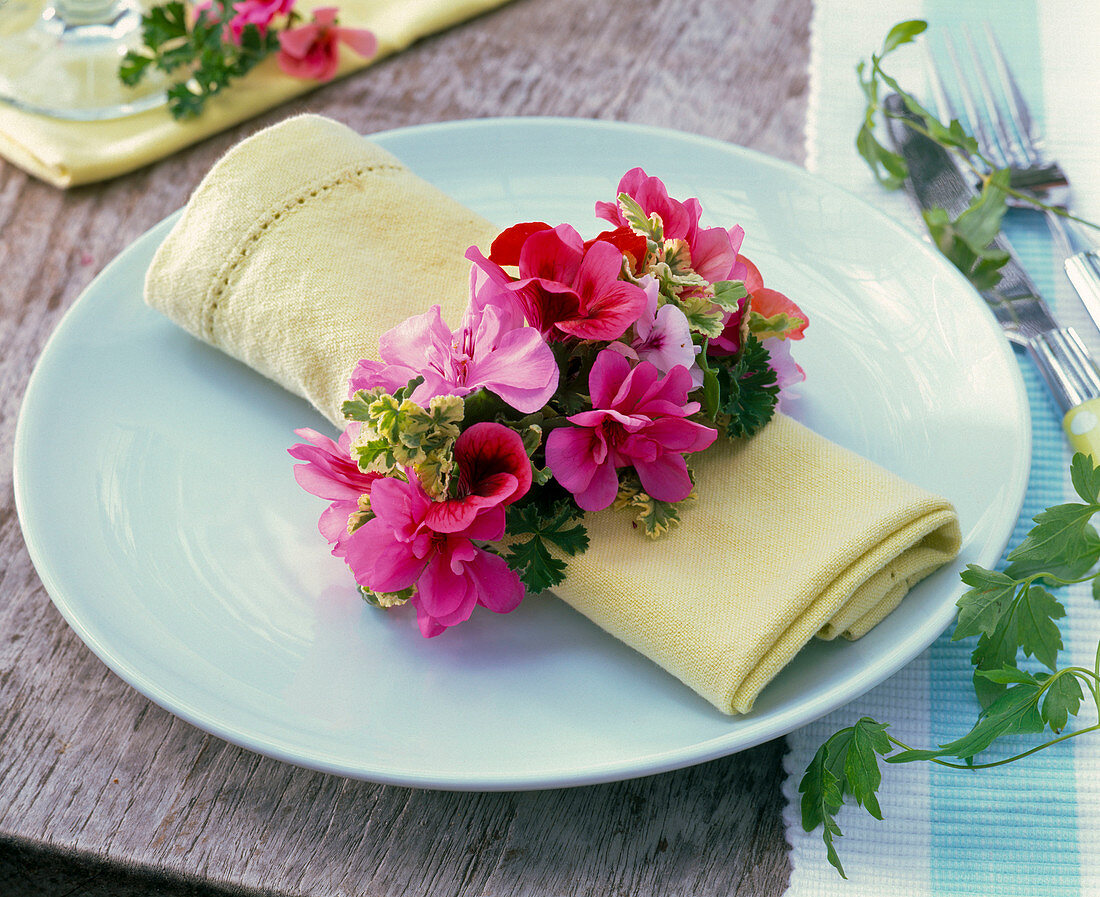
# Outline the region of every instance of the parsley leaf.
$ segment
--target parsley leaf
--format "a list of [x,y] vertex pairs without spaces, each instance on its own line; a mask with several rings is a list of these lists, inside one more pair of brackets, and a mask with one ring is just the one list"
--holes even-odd
[[834,817],[843,804],[843,797],[849,794],[875,818],[883,819],[876,793],[882,781],[877,757],[887,755],[892,750],[890,739],[885,733],[886,726],[864,716],[852,726],[839,731],[829,738],[817,752],[800,783],[802,822],[804,830],[811,831],[819,825],[823,826],[822,834],[830,863],[846,878],[832,839],[843,835]]
[[129,52],[120,60],[119,77],[124,84],[135,86],[151,68],[170,73],[182,68],[185,73],[183,79],[167,88],[168,110],[178,120],[193,118],[200,114],[207,100],[244,75],[279,48],[278,29],[271,27],[263,32],[254,24],[245,25],[237,42],[225,38],[225,25],[233,15],[231,0],[214,0],[211,6],[199,12],[194,21],[189,23],[184,3],[177,0],[152,7],[142,18],[143,46]]
[[509,545],[508,553],[503,556],[509,567],[518,573],[525,586],[532,592],[541,592],[561,583],[565,579],[566,562],[552,553],[553,548],[568,556],[574,556],[586,550],[589,542],[586,529],[579,519],[580,513],[570,498],[558,498],[548,505],[537,501],[518,502],[507,509],[507,533],[518,540]]
[[769,352],[753,334],[747,334],[736,356],[708,358],[717,380],[719,392],[718,413],[727,416],[726,431],[730,439],[751,436],[768,423],[773,415],[779,391],[776,374],[770,365]]

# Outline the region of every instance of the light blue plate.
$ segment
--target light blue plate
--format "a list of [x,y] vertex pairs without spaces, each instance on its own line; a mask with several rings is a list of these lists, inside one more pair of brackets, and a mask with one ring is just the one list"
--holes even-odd
[[461,202],[503,226],[521,220],[567,221],[594,235],[593,203],[613,197],[619,176],[636,164],[665,179],[674,197],[700,196],[709,223],[746,227],[745,251],[773,285],[807,309],[812,324],[796,355],[809,376],[793,414],[824,435],[953,500],[962,518],[965,541],[958,563],[920,584],[893,615],[860,642],[811,644],[762,694],[750,716],[726,718],[679,682],[550,596],[532,598],[508,617],[484,613],[438,639],[423,640],[409,611],[382,613],[365,605],[315,529],[323,503],[297,488],[286,451],[298,426],[327,427],[306,404],[181,331],[141,302],[143,274],[172,219],[152,229],[103,271],[71,309],[44,350],[26,393],[15,444],[16,500],[30,554],[55,605],[90,648],[135,689],[194,725],[254,751],[307,767],[381,782],[454,789],[529,789],[585,784],[650,774],[723,756],[784,734],[862,694],[913,658],[946,627],[961,589],[957,575],[966,563],[994,564],[1020,510],[1029,460],[1029,412],[1016,362],[986,309],[962,278],[928,246],[868,205],[790,165],[730,145],[673,132],[591,121],[520,119],[449,123],[387,132],[373,138]]

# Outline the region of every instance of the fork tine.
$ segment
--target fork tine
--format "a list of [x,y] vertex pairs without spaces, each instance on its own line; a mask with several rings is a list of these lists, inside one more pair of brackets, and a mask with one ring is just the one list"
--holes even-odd
[[1013,75],[998,41],[990,25],[986,22],[984,28],[1001,85],[1008,103],[1008,107],[1018,133],[1021,139],[1032,164],[1046,164],[1040,147],[1041,143],[1028,107]]
[[1003,110],[1003,104],[999,102],[989,78],[985,64],[975,44],[969,28],[963,28],[964,37],[971,55],[972,66],[978,77],[978,81],[989,122],[992,127],[995,146],[991,145],[987,150],[991,152],[996,148],[997,161],[1003,165],[1024,165],[1032,163],[1026,150],[1014,132],[1014,126]]
[[949,34],[944,34],[943,38],[946,49],[955,73],[958,91],[967,119],[967,123],[977,139],[980,147],[986,152],[995,147],[995,143],[990,133],[983,116],[979,115],[976,100],[968,85],[969,78],[964,70],[953,42]]
[[947,124],[959,117],[950,101],[931,52],[927,43],[920,43],[923,51],[925,73],[928,80],[938,116],[942,123]]

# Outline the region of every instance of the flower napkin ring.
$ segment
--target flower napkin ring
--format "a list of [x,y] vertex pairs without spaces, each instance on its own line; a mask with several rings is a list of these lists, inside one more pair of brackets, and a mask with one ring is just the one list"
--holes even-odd
[[516,608],[528,590],[538,592],[563,582],[569,558],[589,545],[582,513],[629,507],[646,534],[657,538],[677,522],[680,506],[695,490],[686,456],[710,447],[722,428],[729,439],[749,437],[770,420],[783,389],[805,378],[790,355],[790,341],[802,338],[808,318],[787,296],[764,287],[759,271],[741,252],[742,228],[701,227],[701,203],[671,199],[663,182],[636,167],[620,180],[616,202],[598,202],[595,213],[613,227],[588,242],[569,224],[519,223],[493,241],[488,257],[472,246],[469,305],[456,330],[444,323],[438,304],[381,336],[378,360],[361,360],[352,371],[343,414],[349,423],[337,443],[312,429],[296,431],[306,441],[291,448],[298,484],[330,502],[318,525],[336,555],[348,564],[365,598],[381,608],[410,603],[426,638],[468,619],[477,604],[503,614]]

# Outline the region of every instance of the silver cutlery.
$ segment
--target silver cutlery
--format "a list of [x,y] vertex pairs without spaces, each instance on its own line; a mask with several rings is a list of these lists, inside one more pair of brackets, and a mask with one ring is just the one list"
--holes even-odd
[[[1033,357],[1044,379],[1064,413],[1063,427],[1071,445],[1078,451],[1087,453],[1100,461],[1100,371],[1074,329],[1059,326],[1033,283],[1003,238],[997,237],[993,246],[1010,253],[1009,261],[1000,270],[1003,278],[995,287],[981,294],[1011,342],[1027,350]],[[940,145],[909,127],[904,121],[909,115],[899,96],[892,95],[885,100],[888,113],[888,131],[895,148],[905,159],[909,173],[905,186],[922,210],[942,207],[953,219],[965,211],[976,194],[975,188],[957,169],[950,154]]]
[[[987,24],[984,29],[986,48],[984,53],[980,52],[969,30],[963,31],[969,59],[964,63],[950,35],[944,34],[943,40],[954,76],[955,86],[964,114],[962,118],[978,141],[982,154],[999,166],[1010,169],[1012,186],[1047,204],[1069,210],[1072,196],[1069,180],[1063,169],[1047,150],[1043,136],[1030,110],[993,31]],[[1096,250],[1095,236],[1077,223],[1049,209],[1042,211],[1064,259],[1066,273],[1094,322],[1100,328],[1100,251]],[[929,52],[929,80],[939,116],[944,121],[961,118],[949,97],[941,76],[944,67],[937,65]],[[1010,204],[1033,211],[1036,207],[1009,197]],[[971,82],[977,82],[977,93],[971,88]]]

